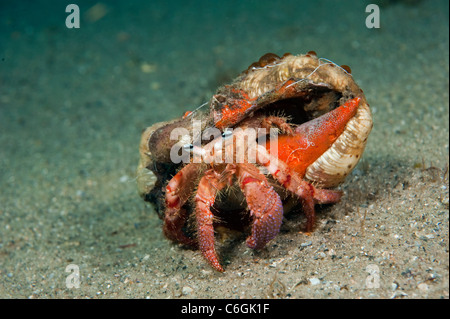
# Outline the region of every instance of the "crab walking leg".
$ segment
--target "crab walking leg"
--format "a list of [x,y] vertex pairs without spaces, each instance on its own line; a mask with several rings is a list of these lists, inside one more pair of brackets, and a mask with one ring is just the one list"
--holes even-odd
[[313,229],[315,221],[315,204],[320,204],[335,203],[339,201],[342,195],[342,192],[325,189],[320,189],[303,180],[296,172],[291,170],[288,166],[277,158],[269,154],[266,148],[262,146],[258,146],[257,159],[258,163],[266,167],[271,175],[278,180],[281,185],[291,192],[297,195],[301,200],[303,209],[307,219],[306,231],[310,232]]
[[211,207],[214,203],[217,192],[223,188],[227,183],[220,182],[220,174],[216,173],[212,168],[206,172],[200,181],[195,199],[196,208],[195,209],[197,224],[197,234],[199,249],[206,260],[218,271],[223,272],[224,270],[219,263],[214,243],[213,213],[211,211]]
[[240,186],[246,198],[248,207],[253,218],[252,231],[246,242],[248,247],[255,249],[261,249],[278,234],[283,218],[283,207],[282,202],[279,196],[269,184],[266,178],[254,165],[248,164],[239,164],[236,171],[240,182]]
[[199,165],[191,163],[182,168],[169,182],[166,188],[165,199],[166,207],[163,230],[166,237],[175,242],[177,242],[194,247],[197,245],[194,239],[188,237],[183,233],[182,229],[185,224],[187,217],[187,212],[182,207],[187,201],[194,190],[195,186],[194,182],[197,178],[199,174]]
[[285,117],[279,116],[266,116],[262,121],[261,126],[264,128],[269,129],[273,127],[271,126],[275,126],[280,129],[282,133],[290,135],[294,135],[294,131],[290,124],[287,123],[287,119]]
[[[313,229],[315,224],[315,210],[314,208],[315,204],[326,204],[335,203],[339,201],[342,196],[342,192],[325,189],[320,189],[315,187],[306,181],[294,179],[291,178],[291,185],[287,186],[287,188],[294,192],[301,199],[302,203],[303,210],[307,218],[306,231],[310,233]],[[294,182],[292,185],[292,180]]]

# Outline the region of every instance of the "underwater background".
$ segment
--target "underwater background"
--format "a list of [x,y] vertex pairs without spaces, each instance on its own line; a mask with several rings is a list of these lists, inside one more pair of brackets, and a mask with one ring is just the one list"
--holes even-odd
[[[446,0],[347,1],[264,1],[20,1],[0,1],[0,298],[448,298],[449,267],[448,242],[449,198],[448,192],[449,130],[449,6]],[[151,124],[176,118],[208,101],[218,87],[229,82],[266,52],[303,54],[311,50],[335,63],[350,65],[355,80],[364,91],[373,113],[374,126],[362,161],[341,187],[345,194],[341,202],[319,212],[317,230],[309,236],[299,231],[303,216],[287,216],[280,235],[259,253],[246,247],[244,236],[219,245],[226,272],[222,274],[214,272],[197,251],[180,248],[164,238],[160,221],[153,209],[138,196],[134,171],[139,159],[138,146],[142,130]],[[80,28],[68,28],[66,6],[76,4],[80,11]],[[380,28],[367,28],[368,4],[379,5]],[[79,273],[79,289],[66,284],[71,273],[74,266]],[[374,268],[378,285],[367,285]]]

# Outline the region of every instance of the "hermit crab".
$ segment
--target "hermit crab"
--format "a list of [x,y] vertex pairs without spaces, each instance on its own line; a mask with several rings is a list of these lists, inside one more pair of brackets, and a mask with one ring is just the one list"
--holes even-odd
[[315,223],[315,205],[337,203],[343,194],[333,188],[341,184],[361,158],[372,126],[371,113],[363,92],[354,81],[349,66],[339,66],[329,60],[317,57],[314,51],[301,55],[285,54],[281,57],[271,53],[265,55],[238,76],[233,82],[218,89],[209,102],[198,109],[172,121],[154,124],[143,132],[140,144],[140,159],[137,171],[138,192],[145,200],[154,204],[163,222],[163,230],[166,237],[175,242],[198,248],[212,267],[223,272],[215,246],[215,225],[243,224],[242,229],[249,233],[246,243],[250,248],[261,249],[278,234],[283,218],[284,210],[296,203],[301,206],[306,216],[306,231],[312,231]]

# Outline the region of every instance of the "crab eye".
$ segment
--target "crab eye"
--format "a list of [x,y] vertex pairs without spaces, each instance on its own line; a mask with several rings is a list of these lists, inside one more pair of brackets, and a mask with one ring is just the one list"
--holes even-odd
[[192,151],[194,149],[194,145],[192,144],[185,144],[182,146],[184,150],[188,151]]
[[228,138],[232,135],[232,131],[231,130],[227,130],[222,133],[222,138],[226,139]]

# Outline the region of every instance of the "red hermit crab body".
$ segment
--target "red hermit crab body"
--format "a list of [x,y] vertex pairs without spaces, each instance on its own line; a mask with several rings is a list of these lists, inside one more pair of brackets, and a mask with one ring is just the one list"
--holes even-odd
[[330,61],[318,58],[313,51],[305,55],[295,56],[286,54],[281,58],[273,54],[267,54],[253,64],[232,83],[219,89],[209,102],[209,111],[205,113],[196,112],[188,113],[181,119],[170,122],[154,124],[143,133],[140,147],[141,157],[138,169],[138,185],[141,196],[148,201],[155,203],[164,222],[163,230],[166,236],[173,241],[199,248],[206,260],[218,271],[223,271],[215,248],[214,225],[219,222],[227,222],[227,216],[248,214],[250,233],[246,243],[252,249],[261,249],[278,234],[283,218],[283,204],[294,198],[300,203],[307,218],[306,231],[312,231],[315,218],[315,204],[335,203],[340,200],[341,192],[328,189],[341,183],[356,165],[360,158],[372,127],[371,114],[363,93],[353,80],[348,67],[340,67]]

